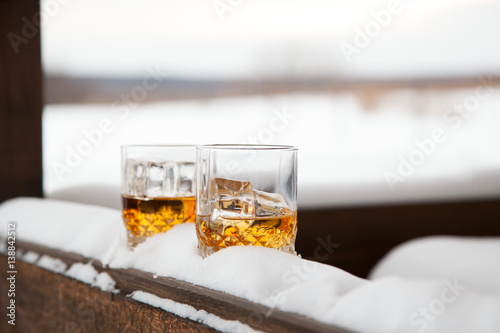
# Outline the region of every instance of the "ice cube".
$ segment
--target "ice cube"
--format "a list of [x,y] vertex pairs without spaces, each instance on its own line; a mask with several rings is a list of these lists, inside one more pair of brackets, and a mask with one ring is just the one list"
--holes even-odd
[[278,193],[270,193],[258,190],[254,190],[255,200],[255,206],[256,216],[275,216],[286,215],[291,212],[282,195]]
[[193,181],[195,180],[195,164],[192,162],[179,162],[178,165],[179,171],[178,188],[179,196],[192,196],[195,194]]
[[191,162],[180,162],[166,161],[159,159],[142,160],[128,159],[126,162],[127,177],[126,181],[127,187],[124,191],[126,194],[139,197],[175,197],[190,196],[194,195],[194,182],[195,165]]
[[126,161],[127,183],[127,189],[126,194],[141,197],[146,196],[147,183],[148,171],[147,162],[142,161],[133,159],[129,159]]
[[178,197],[178,186],[179,168],[177,162],[165,162],[164,164],[165,170],[163,182],[162,187],[162,197]]
[[211,186],[211,199],[214,204],[214,214],[212,218],[216,217],[216,215],[226,218],[250,218],[255,216],[255,198],[253,188],[251,182],[233,180],[220,178],[213,178]]
[[149,170],[149,178],[147,184],[147,197],[162,197],[163,188],[163,184],[165,177],[165,162],[148,162],[147,166]]

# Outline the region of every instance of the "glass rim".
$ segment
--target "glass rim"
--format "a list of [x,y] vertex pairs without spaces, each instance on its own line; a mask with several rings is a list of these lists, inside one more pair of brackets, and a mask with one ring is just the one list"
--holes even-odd
[[128,144],[124,145],[120,145],[122,149],[127,148],[195,148],[199,145],[193,144],[171,144],[173,145],[165,144]]
[[288,151],[298,151],[298,148],[296,146],[284,145],[276,145],[254,144],[209,144],[207,145],[198,145],[197,150],[207,149],[214,150],[267,150]]

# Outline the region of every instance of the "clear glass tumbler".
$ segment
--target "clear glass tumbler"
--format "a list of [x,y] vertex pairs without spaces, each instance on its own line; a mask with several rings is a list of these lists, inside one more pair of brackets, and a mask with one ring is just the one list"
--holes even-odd
[[247,245],[273,248],[295,254],[295,242],[297,230],[297,211],[296,207],[297,189],[297,148],[290,146],[252,145],[205,145],[197,147],[197,196],[196,227],[199,253],[204,257],[229,246]]
[[122,147],[122,183],[121,188],[123,221],[127,230],[129,247],[133,247],[142,242],[148,237],[168,230],[177,224],[188,222],[195,222],[195,179],[196,175],[195,170],[196,146],[192,145],[128,145]]

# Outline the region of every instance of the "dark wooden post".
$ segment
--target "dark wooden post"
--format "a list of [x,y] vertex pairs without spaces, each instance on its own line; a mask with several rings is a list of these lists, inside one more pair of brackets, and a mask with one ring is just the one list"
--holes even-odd
[[38,0],[0,0],[0,151],[0,202],[16,196],[42,196],[42,156],[41,133],[42,93],[42,80],[40,42],[40,8]]

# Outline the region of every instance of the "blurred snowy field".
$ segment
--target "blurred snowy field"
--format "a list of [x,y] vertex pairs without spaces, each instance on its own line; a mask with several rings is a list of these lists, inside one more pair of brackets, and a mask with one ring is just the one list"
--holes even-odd
[[[385,97],[374,110],[365,111],[353,94],[297,94],[232,98],[197,101],[169,102],[153,104],[138,104],[134,107],[103,105],[47,105],[44,110],[43,125],[44,187],[49,198],[68,198],[89,203],[99,203],[112,207],[119,207],[120,158],[120,144],[237,143],[285,144],[299,146],[299,207],[316,207],[498,197],[500,193],[500,95],[498,86],[488,97],[480,102],[475,110],[463,117],[458,113],[449,113],[453,105],[462,103],[475,94],[473,88],[449,92],[433,92],[423,96],[409,90],[397,90]],[[435,110],[421,111],[417,100],[426,99]],[[431,141],[436,130],[440,133],[439,142]]]

